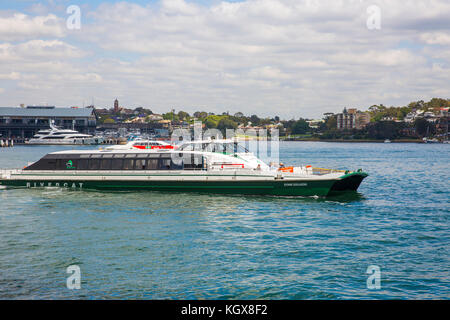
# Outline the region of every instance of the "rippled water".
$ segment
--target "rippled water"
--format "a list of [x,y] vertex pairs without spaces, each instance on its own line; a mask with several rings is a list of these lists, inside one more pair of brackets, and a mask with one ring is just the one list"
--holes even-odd
[[[353,169],[362,168],[370,174],[360,187],[358,196],[328,199],[231,196],[150,192],[114,192],[74,191],[55,189],[0,190],[0,298],[68,298],[237,299],[334,299],[360,298],[381,299],[394,298],[411,299],[450,298],[449,219],[449,171],[450,145],[337,143],[281,142],[281,159],[288,164],[311,164],[315,166]],[[65,147],[18,146],[8,149],[0,149],[0,168],[21,167],[45,154]],[[80,265],[82,281],[80,290],[66,289],[67,265]],[[369,290],[366,285],[368,265],[378,265],[381,270],[381,290]]]

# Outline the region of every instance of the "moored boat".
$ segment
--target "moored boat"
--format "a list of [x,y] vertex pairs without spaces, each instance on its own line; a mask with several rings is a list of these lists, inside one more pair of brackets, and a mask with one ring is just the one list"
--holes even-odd
[[103,143],[104,139],[101,137],[99,137],[81,133],[75,130],[65,129],[61,129],[50,123],[50,129],[41,130],[29,140],[25,144],[36,145],[95,145]]
[[0,180],[1,186],[30,188],[41,187],[59,187],[79,190],[86,189],[119,190],[145,190],[218,193],[227,194],[248,194],[294,196],[326,196],[341,192],[356,191],[360,184],[367,174],[361,170],[355,171],[347,171],[317,168],[309,166],[295,167],[281,167],[269,166],[234,141],[228,140],[187,142],[177,149],[95,150],[74,150],[49,153],[41,159],[21,170],[3,171]]

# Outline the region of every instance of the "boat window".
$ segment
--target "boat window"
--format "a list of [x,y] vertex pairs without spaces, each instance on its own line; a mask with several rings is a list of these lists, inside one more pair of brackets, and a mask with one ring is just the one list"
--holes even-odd
[[80,158],[90,158],[90,154],[82,154],[81,153]]
[[201,155],[193,154],[189,156],[191,157],[184,157],[183,160],[183,165],[184,165],[183,169],[186,170],[195,170],[202,169],[203,167],[203,158]]
[[114,158],[123,158],[125,154],[121,153],[123,154],[114,154]]
[[54,170],[56,165],[56,159],[42,159],[25,168],[25,170]]
[[[55,168],[53,169],[58,170],[65,170],[66,168],[66,162],[69,162],[62,159],[57,159],[56,162]],[[73,162],[70,162],[70,166],[73,167]]]
[[123,163],[123,170],[133,170],[134,168],[134,159],[125,159]]
[[87,170],[88,168],[88,160],[86,159],[79,159],[77,162],[77,170]]
[[136,158],[137,156],[137,154],[126,154],[125,158]]
[[164,158],[160,160],[160,169],[163,170],[170,170],[171,166],[171,159],[169,158]]
[[100,166],[100,161],[102,160],[98,159],[90,159],[89,162],[89,170],[98,170]]
[[111,169],[114,170],[121,170],[123,165],[123,160],[121,159],[112,159],[112,164]]
[[158,168],[158,164],[159,160],[157,159],[148,159],[147,162],[147,169],[150,170],[157,170]]
[[112,159],[102,159],[101,162],[100,169],[103,170],[110,170],[111,168],[111,163]]
[[146,160],[144,159],[137,159],[135,162],[135,169],[138,170],[146,170]]
[[91,156],[91,160],[93,158],[100,158],[103,156],[100,154],[92,154]]

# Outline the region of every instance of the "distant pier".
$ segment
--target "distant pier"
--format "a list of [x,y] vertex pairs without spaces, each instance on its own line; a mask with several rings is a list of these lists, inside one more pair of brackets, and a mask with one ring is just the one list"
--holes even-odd
[[[15,145],[25,145],[29,139],[23,138],[0,138],[0,148],[11,147]],[[123,138],[105,138],[102,143],[98,144],[101,145],[113,145],[126,144],[127,140]]]
[[24,143],[24,139],[1,139],[0,137],[0,148],[8,147],[12,147],[17,143]]

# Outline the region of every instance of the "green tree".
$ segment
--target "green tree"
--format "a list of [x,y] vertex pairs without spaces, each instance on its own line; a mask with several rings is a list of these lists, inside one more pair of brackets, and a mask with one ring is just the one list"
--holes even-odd
[[179,111],[178,114],[178,118],[181,120],[186,120],[190,117],[189,113],[183,111]]
[[207,112],[203,112],[197,111],[198,112],[194,112],[194,114],[193,114],[195,118],[202,119],[207,117],[208,115],[208,113]]
[[296,121],[292,127],[292,133],[295,134],[304,134],[310,129],[309,124],[303,119],[301,118],[297,121]]
[[260,124],[260,120],[258,116],[256,115],[251,115],[250,120],[253,126],[258,126]]
[[220,131],[225,132],[226,129],[236,129],[238,125],[237,124],[237,123],[232,120],[228,118],[224,118],[220,120],[217,126],[217,129],[222,130]]
[[332,117],[328,117],[325,123],[325,125],[328,130],[332,130],[337,128],[337,121],[336,116],[330,116]]

